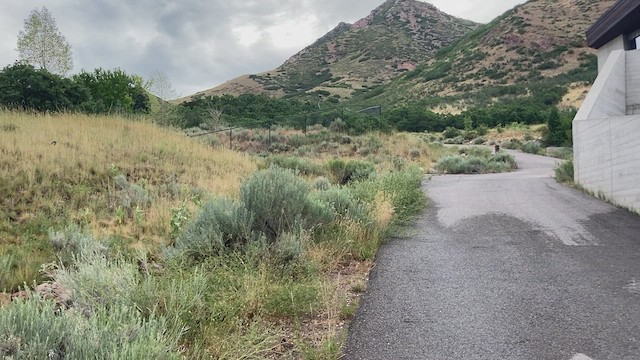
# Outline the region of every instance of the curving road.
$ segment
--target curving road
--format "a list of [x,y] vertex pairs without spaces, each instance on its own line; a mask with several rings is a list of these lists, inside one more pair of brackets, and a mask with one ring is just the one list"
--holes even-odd
[[520,170],[506,174],[435,177],[423,185],[433,203],[405,236],[395,239],[381,248],[367,293],[363,296],[360,308],[351,326],[343,359],[428,359],[635,360],[640,359],[640,216],[616,208],[573,189],[562,186],[551,177],[557,160],[539,156],[515,153]]

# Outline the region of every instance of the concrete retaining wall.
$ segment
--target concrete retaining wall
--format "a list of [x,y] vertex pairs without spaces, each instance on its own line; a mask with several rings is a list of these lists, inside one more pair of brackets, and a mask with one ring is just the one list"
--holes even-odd
[[626,100],[626,55],[624,50],[618,50],[610,53],[607,59],[584,102],[576,115],[576,119],[592,119],[626,115],[627,111]]
[[626,51],[626,95],[627,113],[628,115],[635,114],[640,114],[640,50]]
[[605,195],[608,199],[617,204],[640,211],[640,115],[607,118],[574,120],[573,128],[574,144],[574,161],[576,181],[588,190]]

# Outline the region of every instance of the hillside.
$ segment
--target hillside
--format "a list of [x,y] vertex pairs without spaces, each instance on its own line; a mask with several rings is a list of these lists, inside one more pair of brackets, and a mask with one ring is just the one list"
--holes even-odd
[[564,96],[562,105],[578,106],[596,75],[596,61],[593,50],[585,46],[584,39],[585,30],[613,4],[614,0],[532,0],[507,12],[490,23],[467,35],[453,45],[438,52],[435,58],[422,64],[414,71],[400,77],[383,89],[376,90],[376,94],[362,94],[359,99],[367,98],[373,102],[387,104],[421,100],[428,106],[435,108],[447,106],[449,111],[473,105],[483,105],[504,97],[535,95],[536,89],[560,87],[560,96]]
[[342,23],[311,45],[290,58],[281,66],[274,70],[255,75],[245,75],[217,87],[194,95],[214,95],[252,93],[266,93],[278,96],[316,92],[321,95],[337,98],[348,98],[353,93],[388,82],[402,73],[415,69],[417,65],[431,59],[440,48],[448,45],[479,26],[475,23],[454,17],[440,11],[432,5],[424,2],[412,0],[387,0],[367,16],[353,24]]

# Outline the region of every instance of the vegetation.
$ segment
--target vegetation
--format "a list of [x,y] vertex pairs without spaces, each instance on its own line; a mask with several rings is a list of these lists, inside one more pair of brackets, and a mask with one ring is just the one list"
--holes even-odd
[[46,112],[58,112],[73,111],[94,114],[121,113],[147,113],[150,109],[150,100],[142,85],[141,79],[135,76],[128,75],[122,70],[107,70],[97,69],[92,73],[83,72],[70,78],[63,78],[44,69],[36,69],[31,65],[18,62],[3,69],[0,73],[0,106],[12,109]]
[[574,167],[573,160],[569,160],[561,163],[555,169],[555,176],[556,180],[562,183],[569,184],[574,184]]
[[19,32],[17,45],[17,49],[20,55],[20,59],[34,66],[49,72],[61,75],[65,75],[73,68],[70,45],[58,29],[54,18],[49,10],[44,6],[40,9],[35,8],[24,22],[24,29]]
[[[380,243],[387,238],[393,226],[405,223],[424,206],[424,196],[420,188],[423,172],[418,166],[429,167],[444,149],[426,142],[421,136],[407,134],[351,136],[315,128],[307,133],[277,128],[272,135],[291,145],[290,153],[312,146],[307,157],[291,162],[291,156],[264,154],[256,158],[223,148],[220,143],[212,147],[209,138],[189,139],[181,133],[139,121],[110,117],[78,115],[31,115],[7,111],[0,113],[0,287],[12,292],[28,285],[31,290],[0,309],[0,350],[3,357],[35,357],[82,358],[88,355],[102,357],[287,358],[299,353],[305,358],[339,358],[343,322],[353,316],[357,297]],[[51,302],[39,300],[37,283],[61,289]],[[249,146],[254,130],[239,132],[238,146]],[[337,147],[322,145],[336,140]]]
[[493,154],[489,148],[462,148],[459,155],[446,155],[440,158],[434,168],[441,173],[452,174],[471,174],[492,173],[507,172],[517,168],[517,164],[513,156],[504,152],[500,152]]

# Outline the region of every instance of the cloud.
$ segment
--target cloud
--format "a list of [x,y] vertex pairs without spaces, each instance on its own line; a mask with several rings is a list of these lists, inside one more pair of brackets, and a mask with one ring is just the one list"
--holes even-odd
[[[289,57],[333,28],[341,21],[352,23],[363,17],[380,4],[382,0],[211,0],[186,0],[179,2],[171,0],[57,0],[45,4],[53,14],[60,30],[71,44],[75,71],[100,67],[111,69],[118,67],[128,72],[147,76],[158,70],[167,73],[178,93],[186,95],[214,86],[242,74],[266,71],[277,67]],[[17,59],[18,55],[15,51],[17,35],[30,11],[43,3],[36,0],[4,0],[0,20],[0,66],[8,65]],[[431,0],[439,9],[457,16],[478,21],[487,21],[524,0]]]

